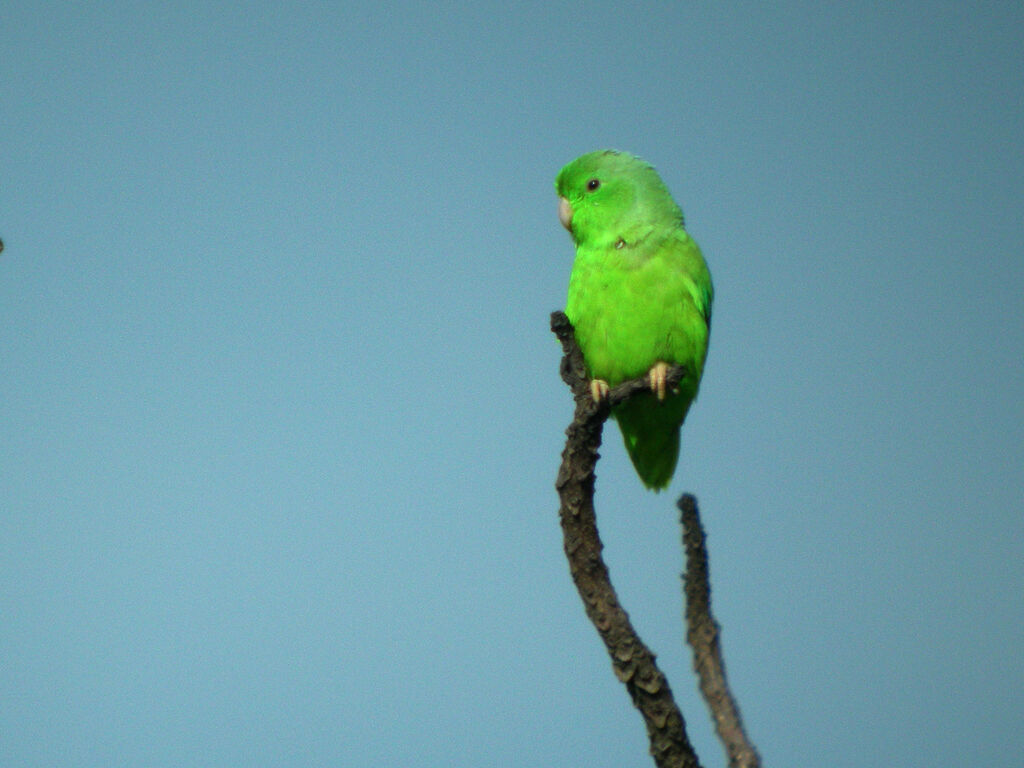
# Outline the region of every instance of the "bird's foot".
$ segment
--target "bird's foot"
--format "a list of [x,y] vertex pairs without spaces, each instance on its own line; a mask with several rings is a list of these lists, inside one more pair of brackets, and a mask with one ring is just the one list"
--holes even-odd
[[665,399],[666,393],[666,384],[667,376],[670,366],[664,362],[658,362],[652,367],[648,373],[648,382],[651,389],[657,397],[659,401]]
[[593,379],[590,383],[590,389],[592,398],[597,404],[608,398],[610,390],[608,383],[606,381],[598,379]]

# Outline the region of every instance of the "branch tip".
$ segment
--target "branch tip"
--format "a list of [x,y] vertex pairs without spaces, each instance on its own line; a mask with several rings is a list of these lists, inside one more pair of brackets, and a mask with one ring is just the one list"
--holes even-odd
[[701,692],[710,710],[717,734],[727,753],[730,768],[760,768],[760,758],[744,729],[738,705],[728,684],[719,639],[720,628],[711,611],[711,595],[705,533],[701,523],[696,499],[691,494],[685,494],[678,500],[683,530],[683,543],[686,554],[686,570],[683,577],[686,602],[687,641],[692,647],[694,668],[698,675]]

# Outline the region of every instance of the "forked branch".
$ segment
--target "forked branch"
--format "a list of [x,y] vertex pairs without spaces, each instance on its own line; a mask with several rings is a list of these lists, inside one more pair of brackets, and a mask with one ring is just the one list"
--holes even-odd
[[[551,327],[563,346],[560,374],[573,393],[576,407],[556,483],[560,498],[560,518],[571,574],[590,618],[607,648],[617,678],[624,683],[647,728],[651,753],[658,768],[699,768],[699,761],[687,736],[684,718],[674,700],[666,678],[655,663],[655,657],[638,636],[616,594],[601,554],[603,546],[598,533],[594,505],[595,469],[604,426],[613,406],[651,387],[646,378],[625,382],[611,390],[608,398],[600,403],[593,401],[582,353],[575,341],[574,330],[564,313],[556,312],[551,315]],[[701,692],[709,707],[717,733],[727,752],[730,768],[761,768],[759,755],[744,731],[739,709],[727,683],[719,639],[719,626],[711,613],[708,562],[705,538],[695,497],[686,493],[676,503],[681,511],[686,562],[685,584],[687,639],[693,650]],[[671,368],[666,385],[673,388],[687,374],[684,367]]]

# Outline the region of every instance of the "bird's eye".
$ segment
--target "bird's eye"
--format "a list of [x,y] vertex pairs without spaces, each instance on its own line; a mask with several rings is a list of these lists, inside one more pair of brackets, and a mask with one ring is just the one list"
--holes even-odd
[[586,185],[587,190],[592,192],[596,190],[600,187],[601,183],[599,179],[593,178],[588,181]]

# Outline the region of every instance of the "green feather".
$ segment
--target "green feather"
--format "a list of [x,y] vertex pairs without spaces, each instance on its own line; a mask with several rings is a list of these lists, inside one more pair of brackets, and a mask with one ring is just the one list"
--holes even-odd
[[652,394],[637,396],[613,411],[635,469],[646,486],[660,491],[670,483],[678,460],[680,430],[688,410],[697,393],[707,352],[713,290],[710,274],[698,246],[683,228],[683,215],[655,170],[640,158],[608,149],[583,155],[564,167],[557,176],[556,189],[560,197],[560,215],[577,247],[570,279],[566,309],[591,378],[604,380],[612,387],[626,380],[642,377],[658,362],[686,365],[688,376],[661,402]]

